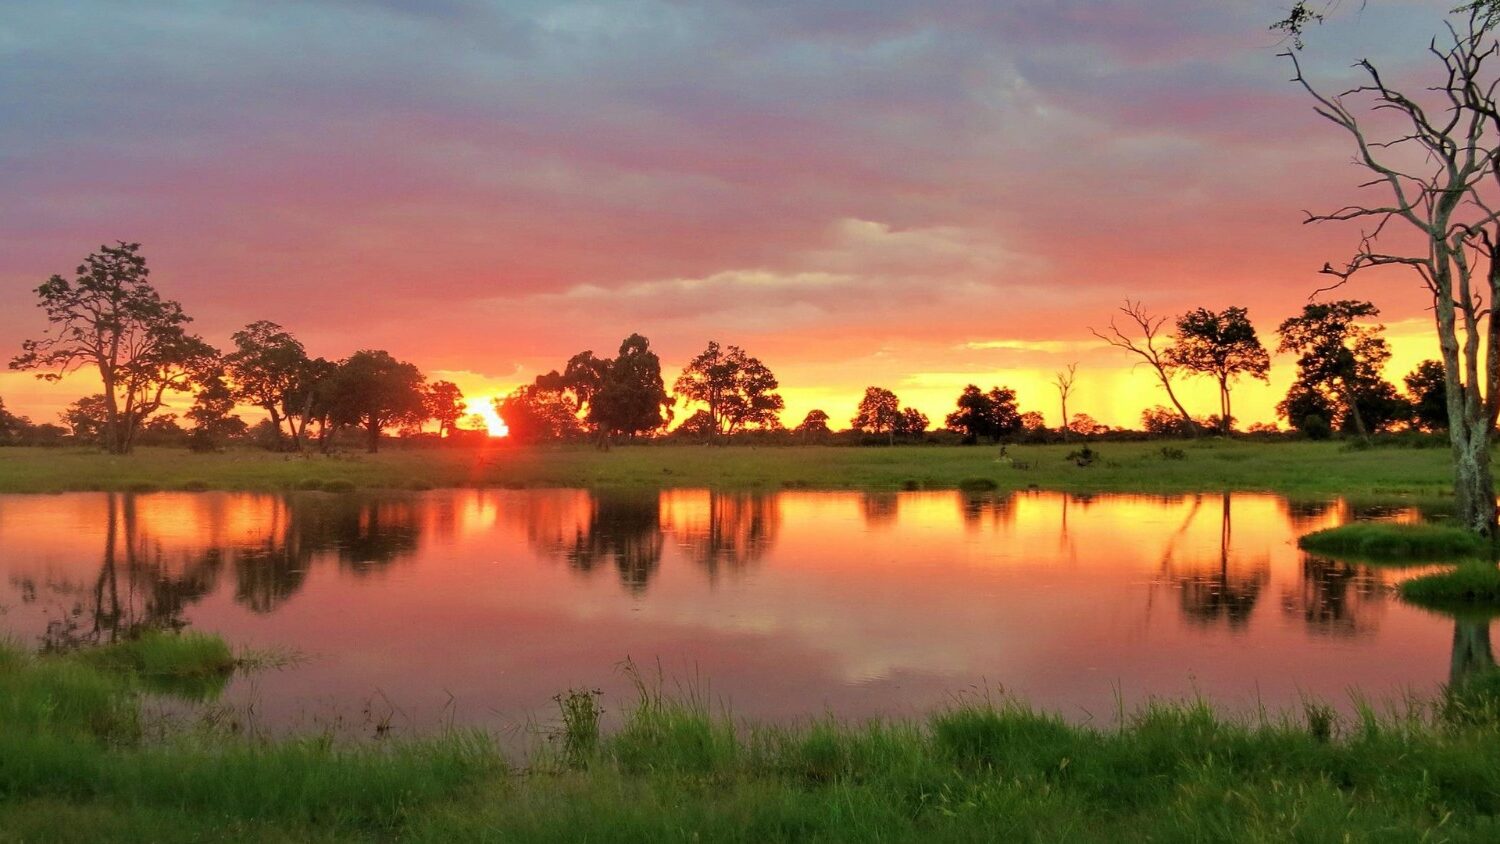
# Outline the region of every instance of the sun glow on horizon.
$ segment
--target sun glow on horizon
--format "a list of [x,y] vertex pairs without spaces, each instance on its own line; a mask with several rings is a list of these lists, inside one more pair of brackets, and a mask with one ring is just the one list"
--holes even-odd
[[500,438],[508,436],[509,432],[508,426],[497,412],[494,397],[484,396],[468,400],[466,409],[473,415],[480,417],[483,421],[490,437],[495,438]]

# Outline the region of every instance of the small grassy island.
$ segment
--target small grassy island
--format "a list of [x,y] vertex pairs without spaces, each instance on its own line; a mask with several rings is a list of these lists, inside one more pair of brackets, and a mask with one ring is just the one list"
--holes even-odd
[[211,635],[153,633],[126,644],[36,657],[13,646],[0,648],[0,841],[405,840],[647,841],[954,840],[1358,840],[1429,835],[1444,841],[1490,841],[1500,833],[1500,716],[1493,673],[1480,675],[1437,700],[1385,716],[1368,710],[1349,720],[1314,702],[1293,717],[1228,718],[1201,702],[1152,705],[1114,724],[1076,726],[1008,700],[959,703],[921,720],[844,723],[830,719],[777,728],[748,725],[645,691],[617,728],[601,735],[597,696],[584,690],[563,694],[552,739],[528,760],[507,760],[482,733],[452,731],[430,738],[339,741],[327,736],[248,738],[217,721],[157,724],[142,705],[145,694],[209,697],[243,659]]
[[1457,527],[1433,524],[1397,524],[1381,522],[1357,522],[1314,532],[1300,537],[1298,546],[1307,551],[1331,555],[1392,562],[1409,561],[1423,562],[1481,556],[1488,552],[1489,544],[1480,536]]

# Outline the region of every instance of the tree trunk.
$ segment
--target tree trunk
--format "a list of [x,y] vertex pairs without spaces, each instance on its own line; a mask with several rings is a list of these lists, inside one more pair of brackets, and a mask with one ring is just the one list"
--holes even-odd
[[1449,429],[1454,463],[1454,490],[1457,519],[1467,528],[1486,537],[1493,537],[1496,529],[1496,498],[1490,461],[1488,416],[1486,412],[1481,420],[1464,419],[1459,425],[1450,421]]
[[381,431],[381,427],[375,418],[371,417],[367,423],[368,435],[367,448],[367,452],[373,454],[378,452]]

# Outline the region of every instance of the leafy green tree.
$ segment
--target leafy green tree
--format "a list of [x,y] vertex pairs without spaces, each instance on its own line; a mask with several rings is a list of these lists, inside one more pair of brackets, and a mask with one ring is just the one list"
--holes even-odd
[[[1368,439],[1369,433],[1400,417],[1391,400],[1396,397],[1395,388],[1383,379],[1382,371],[1391,354],[1388,344],[1382,336],[1383,326],[1359,324],[1357,320],[1374,319],[1380,312],[1371,302],[1342,299],[1336,302],[1307,304],[1300,315],[1286,319],[1277,330],[1281,337],[1279,351],[1298,355],[1298,376],[1287,399],[1277,409],[1295,427],[1298,411],[1289,400],[1302,391],[1317,393],[1335,416],[1327,420],[1341,430],[1347,428],[1363,439]],[[1367,420],[1365,415],[1371,411],[1380,417]]]
[[886,434],[889,442],[893,444],[897,429],[901,422],[902,414],[899,399],[894,392],[887,389],[872,386],[867,388],[863,397],[851,422],[851,427],[862,432],[873,434]]
[[1422,362],[1410,373],[1403,378],[1411,404],[1414,423],[1424,431],[1442,431],[1448,428],[1448,412],[1445,389],[1445,369],[1440,361],[1428,359]]
[[465,415],[467,408],[462,391],[450,381],[440,380],[427,385],[424,395],[424,401],[427,417],[437,422],[439,427],[438,436],[448,436],[457,428],[457,424]]
[[1172,366],[1185,372],[1212,377],[1217,383],[1220,394],[1219,426],[1221,434],[1229,435],[1232,422],[1231,385],[1241,375],[1265,381],[1269,378],[1269,357],[1248,317],[1246,309],[1241,307],[1229,307],[1219,313],[1200,307],[1177,318],[1175,342],[1164,353]]
[[598,373],[597,385],[591,395],[586,420],[594,426],[603,443],[621,436],[630,438],[660,430],[671,421],[674,401],[666,392],[659,357],[651,350],[648,339],[638,334],[632,334],[621,343],[617,357],[600,365],[590,364],[587,372]]
[[301,443],[291,419],[293,401],[305,375],[309,360],[303,345],[277,323],[263,320],[251,323],[231,336],[235,349],[224,357],[225,371],[233,387],[235,401],[264,409],[280,436],[284,418],[289,429],[288,433],[294,443]]
[[378,451],[381,434],[386,428],[420,424],[427,418],[424,377],[416,365],[398,360],[383,350],[361,350],[342,362],[333,378],[330,400],[332,421],[336,426],[357,426],[365,429],[367,436],[367,452],[374,453]]
[[23,341],[22,352],[9,363],[15,370],[42,370],[37,377],[53,381],[82,368],[96,369],[101,379],[104,416],[100,438],[110,453],[128,453],[143,422],[166,403],[168,393],[189,391],[199,376],[216,364],[217,352],[184,327],[191,321],[177,302],[163,299],[149,281],[149,271],[136,243],[120,242],[89,255],[70,281],[56,274],[35,290],[51,327],[44,337]]
[[779,383],[772,372],[758,359],[745,353],[740,347],[732,345],[722,349],[716,341],[710,341],[706,349],[686,366],[674,385],[673,391],[687,402],[704,404],[717,435],[731,436],[737,431],[750,427],[768,427],[777,421],[779,412],[784,408],[784,401],[777,391]]

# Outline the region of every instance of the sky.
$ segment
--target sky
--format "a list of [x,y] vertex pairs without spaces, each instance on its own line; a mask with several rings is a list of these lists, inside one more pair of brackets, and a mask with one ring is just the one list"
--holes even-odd
[[[608,355],[633,331],[650,337],[670,380],[709,339],[745,347],[780,376],[790,425],[815,406],[847,421],[866,386],[883,385],[939,422],[966,383],[1015,387],[1023,408],[1059,417],[1052,373],[1075,361],[1080,375],[1068,408],[1112,425],[1138,425],[1141,408],[1166,401],[1146,371],[1091,336],[1127,297],[1167,316],[1195,307],[1246,306],[1265,340],[1327,280],[1316,271],[1351,254],[1359,229],[1346,224],[1302,225],[1303,209],[1332,209],[1361,197],[1347,143],[1291,82],[1284,42],[1266,28],[1287,5],[1276,0],[1018,0],[768,0],[141,2],[0,2],[0,350],[7,358],[45,327],[32,290],[108,241],[140,241],[162,295],[181,301],[205,339],[223,348],[236,328],[262,318],[285,325],[315,354],[338,359],[360,348],[384,348],[477,397],[501,395],[585,349]],[[1397,80],[1425,80],[1424,49],[1453,3],[1369,0],[1309,34],[1303,58],[1310,77],[1335,91],[1354,79],[1350,64],[1368,56]],[[1436,351],[1423,291],[1413,277],[1395,271],[1358,280],[1337,295],[1374,300],[1391,332],[1393,380]],[[95,384],[75,377],[53,385],[5,371],[0,392],[8,408],[44,422]],[[1238,386],[1235,413],[1244,423],[1270,421],[1295,367],[1277,356],[1270,383]],[[1181,394],[1194,413],[1217,412],[1215,388],[1199,380]]]

